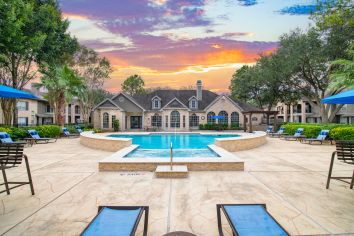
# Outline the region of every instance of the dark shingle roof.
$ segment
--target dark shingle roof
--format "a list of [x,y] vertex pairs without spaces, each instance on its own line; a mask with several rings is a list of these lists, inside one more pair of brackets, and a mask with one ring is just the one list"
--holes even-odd
[[256,107],[241,101],[232,97],[230,97],[231,99],[243,109],[243,111],[262,111],[262,109]]
[[[176,98],[180,101],[186,106],[189,107],[189,99],[194,96],[196,96],[196,90],[157,90],[147,94],[135,95],[133,97],[135,101],[139,104],[144,107],[145,110],[151,110],[152,108],[152,102],[151,102],[153,97],[157,96],[162,99],[161,100],[161,107],[163,107],[169,102],[173,99]],[[202,101],[198,101],[198,110],[203,110],[218,97],[218,95],[208,90],[203,90],[202,97]]]

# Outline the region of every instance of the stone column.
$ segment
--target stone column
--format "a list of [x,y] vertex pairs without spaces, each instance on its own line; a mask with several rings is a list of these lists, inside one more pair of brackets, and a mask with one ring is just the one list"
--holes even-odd
[[301,107],[301,115],[302,119],[301,117],[302,123],[307,123],[306,120],[306,103],[303,101],[302,100]]
[[293,105],[290,105],[290,122],[294,122],[294,120],[293,117],[294,119],[293,114]]
[[284,122],[288,122],[288,105],[283,105],[284,115]]

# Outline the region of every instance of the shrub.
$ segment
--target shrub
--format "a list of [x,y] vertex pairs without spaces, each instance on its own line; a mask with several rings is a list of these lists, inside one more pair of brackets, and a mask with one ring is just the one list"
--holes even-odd
[[335,140],[354,140],[354,127],[339,127],[337,128],[333,128],[330,132],[330,136]]
[[35,129],[41,137],[45,137],[52,138],[58,137],[60,134],[60,127],[56,125],[41,125],[39,126],[17,127],[0,127],[0,132],[5,132],[9,133],[9,134],[13,140],[23,139],[24,138],[29,137],[28,130]]
[[[329,137],[334,139],[337,140],[344,139],[349,140],[347,139],[351,136],[345,133],[353,129],[354,129],[354,125],[338,124],[326,124],[314,123],[316,124],[309,123],[303,124],[305,123],[288,123],[281,126],[285,128],[285,133],[291,134],[291,135],[295,133],[295,131],[299,128],[304,128],[303,135],[304,135],[308,138],[312,138],[317,137],[320,131],[323,130],[330,130]],[[335,129],[337,133],[335,137],[333,134],[333,133]],[[338,131],[336,130],[341,130],[343,129],[347,131]],[[341,136],[344,135],[343,137]]]
[[118,118],[117,120],[116,118],[113,122],[113,128],[115,132],[119,131],[120,126]]

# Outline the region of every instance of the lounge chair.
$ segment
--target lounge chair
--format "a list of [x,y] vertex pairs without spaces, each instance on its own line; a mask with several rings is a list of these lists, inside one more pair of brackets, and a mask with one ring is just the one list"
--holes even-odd
[[223,211],[228,222],[233,232],[233,235],[237,235],[241,236],[246,235],[269,236],[270,235],[285,236],[290,234],[269,214],[269,213],[266,209],[266,204],[217,204],[217,216],[219,235],[222,236],[224,235],[222,230],[221,215],[221,210]]
[[305,142],[304,143],[308,142],[310,144],[314,143],[312,142],[317,142],[321,144],[322,144],[324,140],[325,141],[328,136],[329,132],[329,130],[321,130],[318,136],[316,137],[318,138],[306,138],[301,140],[301,142]]
[[266,130],[267,135],[268,134],[273,132],[273,126],[268,126]]
[[148,222],[149,206],[100,206],[98,209],[98,213],[81,234],[82,236],[97,235],[110,235],[127,236],[131,236],[135,235],[139,222],[144,212],[145,212],[145,216],[144,225],[143,235],[146,236],[148,228]]
[[80,126],[76,126],[75,128],[77,133],[79,134],[83,132],[83,131]]
[[26,144],[26,142],[20,141],[13,141],[10,135],[6,132],[0,132],[0,143],[11,143]]
[[69,137],[69,138],[73,137],[77,137],[80,135],[78,134],[71,134],[68,129],[64,127],[62,130],[63,130],[63,133],[65,137]]
[[281,127],[277,132],[268,133],[269,136],[272,137],[280,137],[288,134],[283,132],[285,131],[285,128]]
[[336,154],[338,160],[347,164],[351,164],[354,165],[354,141],[352,140],[336,140],[336,150],[332,154],[329,171],[327,180],[326,189],[328,189],[330,184],[330,180],[332,179],[336,179],[341,181],[346,182],[345,179],[351,179],[350,185],[350,189],[353,189],[354,181],[354,169],[352,177],[332,177],[332,173],[334,161]]
[[284,138],[286,140],[301,140],[307,137],[304,135],[302,135],[302,133],[304,129],[305,128],[298,128],[294,134],[295,135],[286,135],[281,137]]
[[44,138],[40,137],[37,131],[35,130],[28,130],[28,132],[31,137],[32,138],[27,138],[24,140],[32,140],[36,143],[49,143],[50,141],[55,142],[58,140],[55,138]]
[[[24,144],[26,143],[11,143],[7,142],[9,143],[1,143],[0,146],[0,169],[2,172],[4,183],[1,183],[0,186],[4,185],[6,190],[0,191],[0,194],[4,192],[5,192],[10,195],[10,190],[24,185],[29,184],[30,186],[31,191],[32,195],[35,195],[31,176],[29,164],[27,156],[23,154]],[[25,161],[28,178],[28,182],[18,182],[20,181],[12,182],[8,181],[6,174],[6,170],[12,168],[19,166],[22,162],[23,158]],[[14,186],[9,186],[12,185]]]

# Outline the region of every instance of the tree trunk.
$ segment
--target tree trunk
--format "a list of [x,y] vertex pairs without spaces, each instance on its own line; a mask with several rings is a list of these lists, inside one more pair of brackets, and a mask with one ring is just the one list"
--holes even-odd
[[65,97],[64,92],[61,92],[59,95],[57,103],[56,116],[56,121],[59,126],[64,127],[65,121]]
[[322,119],[322,123],[328,123],[328,113],[326,112],[325,105],[323,104],[321,104],[319,105],[321,118]]
[[6,125],[11,125],[13,121],[13,107],[14,103],[11,100],[13,99],[8,99],[2,98],[1,101],[1,107],[4,119],[3,122]]

